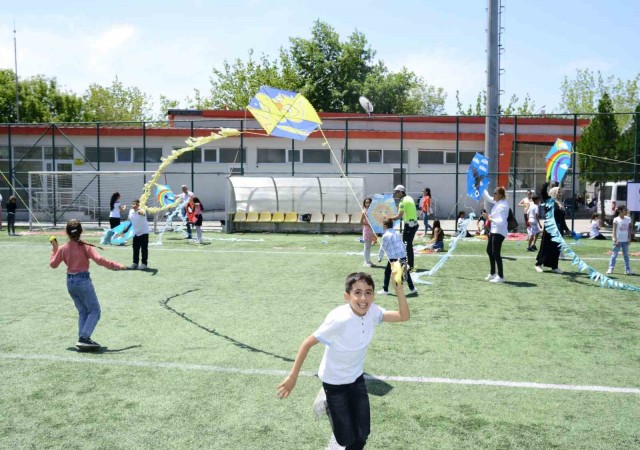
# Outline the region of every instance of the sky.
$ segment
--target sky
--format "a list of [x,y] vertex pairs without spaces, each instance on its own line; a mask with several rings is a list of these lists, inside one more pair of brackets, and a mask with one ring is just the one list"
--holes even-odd
[[[486,86],[487,0],[384,0],[263,1],[259,0],[220,1],[216,0],[112,0],[105,2],[78,0],[0,0],[0,69],[14,69],[14,35],[17,43],[17,66],[20,79],[40,74],[50,78],[55,77],[62,88],[82,95],[92,83],[109,86],[116,77],[126,86],[137,87],[152,98],[158,113],[160,94],[181,101],[186,108],[186,97],[194,97],[194,88],[208,94],[213,67],[222,68],[224,61],[247,60],[249,49],[275,60],[281,47],[289,48],[289,37],[311,38],[311,28],[318,19],[331,25],[344,41],[356,30],[364,34],[371,47],[391,71],[400,71],[404,66],[447,93],[446,113],[456,114],[456,90],[464,106],[475,104],[476,97]],[[502,44],[505,51],[501,58],[503,106],[514,93],[522,100],[529,93],[537,111],[560,112],[561,84],[565,78],[574,79],[577,69],[588,69],[626,80],[634,78],[640,71],[640,0],[502,0]]]

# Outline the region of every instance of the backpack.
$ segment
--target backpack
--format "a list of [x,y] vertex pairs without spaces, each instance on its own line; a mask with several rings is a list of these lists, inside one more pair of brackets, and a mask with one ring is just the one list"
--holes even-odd
[[518,226],[518,223],[515,217],[511,208],[509,208],[508,216],[507,221],[507,225],[508,231],[512,231],[517,230]]

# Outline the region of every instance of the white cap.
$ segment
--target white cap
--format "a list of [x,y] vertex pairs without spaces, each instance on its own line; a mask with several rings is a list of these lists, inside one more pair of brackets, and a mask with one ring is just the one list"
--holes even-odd
[[395,191],[399,191],[406,192],[406,188],[402,185],[397,185],[394,190]]

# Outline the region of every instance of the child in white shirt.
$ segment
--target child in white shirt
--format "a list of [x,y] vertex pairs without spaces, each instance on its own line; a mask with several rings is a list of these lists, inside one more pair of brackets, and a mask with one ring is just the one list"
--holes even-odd
[[[132,202],[132,207],[129,213],[128,220],[130,221],[134,231],[133,244],[133,264],[129,266],[129,269],[137,269],[146,270],[148,262],[149,225],[145,212],[139,209],[140,205],[139,199],[137,199]],[[142,255],[141,264],[139,264],[140,260],[140,252]]]
[[327,403],[328,413],[335,438],[340,445],[355,449],[364,448],[370,431],[370,409],[363,368],[367,350],[374,333],[374,328],[382,322],[401,322],[409,320],[410,314],[408,305],[402,285],[395,282],[395,272],[392,278],[398,300],[398,311],[387,311],[374,303],[375,285],[371,275],[361,272],[348,275],[345,283],[344,304],[331,311],[321,326],[311,335],[304,340],[299,349],[291,372],[277,388],[279,397],[287,398],[295,386],[301,368],[310,349],[320,342],[326,346],[317,376],[322,380]]
[[626,275],[632,275],[629,260],[629,243],[632,237],[631,222],[630,218],[625,216],[628,211],[626,206],[619,206],[617,209],[617,217],[614,218],[613,223],[613,246],[612,253],[607,274],[612,274],[615,267],[617,256],[620,250],[622,249],[625,266]]

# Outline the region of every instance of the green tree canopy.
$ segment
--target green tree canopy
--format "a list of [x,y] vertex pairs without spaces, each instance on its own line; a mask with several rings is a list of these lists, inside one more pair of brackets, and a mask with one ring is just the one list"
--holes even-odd
[[430,85],[424,80],[406,69],[396,73],[389,71],[382,61],[374,61],[375,52],[368,43],[364,35],[356,30],[343,43],[337,32],[330,25],[318,20],[313,25],[310,39],[295,37],[290,39],[290,49],[281,48],[279,57],[272,61],[264,55],[255,61],[251,50],[247,61],[237,59],[232,63],[225,61],[221,69],[213,68],[210,97],[199,102],[203,107],[244,109],[259,87],[266,84],[278,88],[300,92],[311,102],[318,111],[343,112],[361,112],[359,97],[363,94],[370,99],[377,113],[415,114],[443,114],[446,95],[442,89]]
[[[588,69],[577,69],[575,79],[569,80],[566,76],[561,85],[561,97],[560,112],[579,114],[587,114],[596,112],[599,107],[599,101],[606,92],[610,98],[614,113],[628,113],[633,112],[635,107],[640,101],[640,73],[630,80],[624,80],[611,76],[604,78],[600,71],[594,72]],[[616,119],[619,129],[624,129],[631,119],[631,115],[617,115]]]
[[[531,100],[529,93],[526,93],[523,103],[519,105],[519,97],[514,93],[505,107],[501,104],[499,109],[501,115],[529,115],[534,114],[535,108],[535,102]],[[487,99],[485,89],[484,91],[479,92],[474,105],[470,105],[465,109],[459,97],[459,91],[456,91],[457,114],[460,115],[472,116],[470,115],[478,116],[485,115]]]
[[[55,78],[47,78],[43,75],[33,76],[19,81],[19,110],[20,122],[29,123],[64,122],[80,121],[82,117],[82,100],[76,94],[62,91]],[[11,70],[0,70],[0,123],[13,123],[17,121],[15,105],[15,73]]]
[[138,87],[125,87],[121,81],[116,77],[112,84],[106,87],[96,84],[91,84],[83,96],[84,106],[84,112],[83,117],[85,121],[116,122],[135,122],[139,121],[152,120],[151,105],[150,99]]

